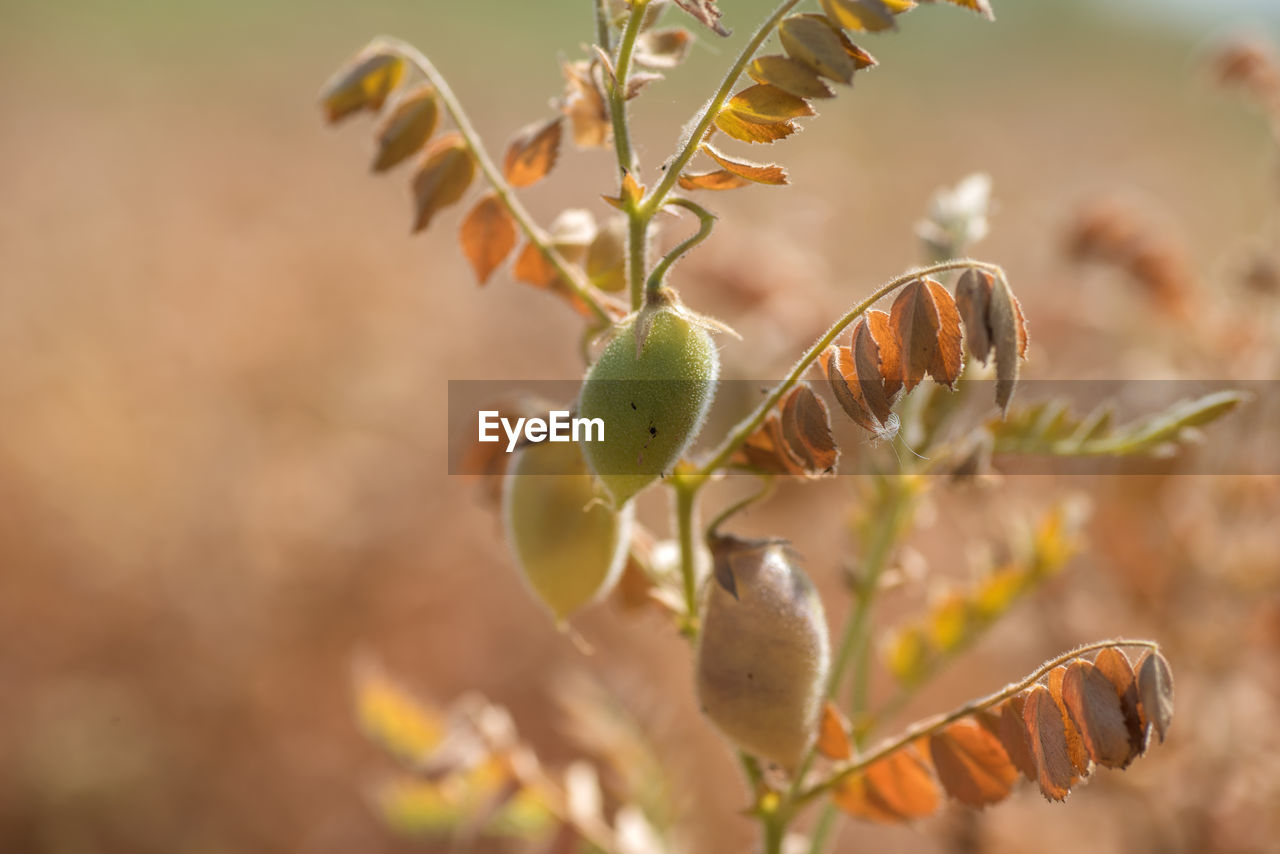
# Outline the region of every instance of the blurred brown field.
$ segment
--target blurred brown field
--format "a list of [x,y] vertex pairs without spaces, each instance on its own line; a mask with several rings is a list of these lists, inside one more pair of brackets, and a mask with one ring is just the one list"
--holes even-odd
[[[410,686],[443,702],[473,688],[512,708],[522,732],[552,765],[572,757],[547,681],[564,670],[595,673],[635,709],[668,766],[691,851],[747,851],[753,831],[729,752],[696,713],[685,645],[663,621],[599,606],[578,625],[596,651],[586,656],[549,624],[515,577],[479,485],[448,473],[447,380],[494,378],[564,379],[580,372],[576,321],[554,300],[502,275],[478,289],[454,242],[457,211],[412,240],[403,177],[369,178],[367,129],[322,127],[315,93],[332,68],[384,30],[421,46],[453,81],[495,152],[518,127],[545,116],[560,85],[557,52],[572,57],[591,34],[588,4],[462,3],[7,3],[0,12],[0,548],[0,853],[445,851],[389,832],[375,818],[365,795],[389,764],[354,725],[350,671],[357,653],[372,653]],[[998,206],[979,255],[1006,267],[1034,328],[1030,377],[1276,379],[1280,295],[1239,284],[1260,230],[1276,210],[1277,155],[1263,120],[1239,97],[1216,89],[1203,65],[1206,32],[1107,17],[1071,3],[998,2],[996,25],[938,6],[914,11],[898,35],[866,42],[883,64],[770,154],[789,166],[793,187],[747,189],[711,199],[722,219],[715,237],[674,273],[687,302],[731,322],[747,340],[722,342],[731,377],[776,374],[849,304],[920,257],[912,229],[934,189],[979,169],[992,174]],[[1155,638],[1168,648],[1180,705],[1171,740],[1127,772],[1103,772],[1064,806],[1046,804],[1030,786],[982,815],[951,809],[915,828],[846,827],[840,851],[1280,851],[1280,550],[1277,476],[1181,477],[1177,463],[1150,477],[1014,477],[979,495],[940,490],[910,544],[937,577],[964,577],[964,552],[1076,492],[1093,506],[1085,552],[905,710],[924,715],[997,688],[1072,644],[1115,635]],[[1068,261],[1069,226],[1082,206],[1113,197],[1141,213],[1186,255],[1189,313],[1177,317],[1124,272]],[[787,487],[742,527],[795,541],[838,621],[849,609],[837,573],[849,551],[850,479]],[[640,154],[653,170],[733,52],[706,35],[688,63],[638,103]],[[603,213],[610,168],[602,152],[569,152],[552,180],[526,193],[544,222],[566,205]],[[768,4],[724,2],[737,45]],[[883,628],[919,610],[920,595],[890,598]],[[643,514],[660,526],[665,510],[652,496]]]

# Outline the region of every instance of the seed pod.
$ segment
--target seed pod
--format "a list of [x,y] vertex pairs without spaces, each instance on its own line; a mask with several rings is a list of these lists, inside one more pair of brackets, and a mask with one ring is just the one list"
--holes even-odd
[[719,370],[719,355],[707,331],[670,298],[646,307],[623,324],[588,371],[579,397],[578,412],[580,417],[603,420],[604,440],[584,443],[583,452],[590,467],[616,508],[621,506],[659,476],[669,471],[696,437],[712,401]]
[[703,600],[699,641],[696,656],[696,682],[701,709],[730,740],[745,750],[792,771],[815,739],[830,662],[828,632],[821,599],[786,544],[780,541],[748,541],[719,536],[712,545],[715,570]]
[[515,453],[503,483],[503,515],[506,537],[525,582],[559,623],[608,592],[617,581],[628,555],[632,515],[629,505],[617,513],[602,505],[595,497],[594,484],[577,443],[544,443],[527,445]]

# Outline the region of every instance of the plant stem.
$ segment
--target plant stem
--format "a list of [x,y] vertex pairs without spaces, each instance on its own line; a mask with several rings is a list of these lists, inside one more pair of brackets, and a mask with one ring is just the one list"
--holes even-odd
[[761,820],[764,832],[764,854],[782,854],[786,826],[781,816],[763,816]]
[[978,700],[972,701],[950,712],[917,722],[899,735],[860,757],[856,761],[842,767],[830,777],[802,792],[792,803],[798,807],[830,790],[844,780],[918,739],[932,734],[960,719],[998,704],[1028,688],[1058,666],[1087,652],[1112,647],[1140,646],[1159,651],[1159,645],[1151,641],[1117,639],[1083,645],[1050,660],[1024,679]]
[[834,805],[828,803],[824,807],[811,834],[810,849],[810,854],[822,854],[825,850],[828,841],[836,826],[836,821],[839,817]]
[[865,313],[875,302],[917,278],[952,270],[974,268],[986,270],[1003,277],[1003,270],[996,265],[969,259],[954,259],[942,263],[914,269],[902,274],[883,285],[839,319],[798,361],[784,380],[777,384],[753,412],[737,424],[700,470],[702,474],[710,474],[725,464],[741,444],[749,438],[781,399],[800,379],[808,368],[833,341],[850,325]]
[[593,0],[596,35],[596,42],[607,55],[612,50],[609,15],[608,0]]
[[[634,0],[628,19],[619,44],[614,66],[614,73],[609,92],[610,114],[614,137],[614,146],[621,175],[637,171],[630,136],[629,123],[626,112],[626,92],[632,57],[636,42],[649,0]],[[602,45],[606,50],[608,45]]]
[[380,36],[373,43],[385,46],[411,63],[435,86],[438,96],[448,112],[485,178],[494,190],[495,195],[511,215],[527,238],[543,255],[578,298],[582,300],[600,322],[611,326],[613,321],[590,284],[552,245],[547,234],[537,225],[486,152],[479,136],[452,90],[443,76],[423,53],[410,44],[392,37]]
[[639,210],[649,218],[660,208],[666,197],[675,185],[680,174],[697,151],[705,135],[748,64],[788,11],[798,4],[799,0],[783,0],[770,16],[763,22],[740,52],[734,63],[730,68],[716,93],[699,114],[675,158],[670,162],[662,179],[641,203]]
[[680,565],[686,613],[683,631],[690,638],[696,637],[698,629],[697,620],[697,598],[696,546],[693,528],[698,491],[704,481],[700,478],[685,480],[676,474],[675,487],[676,512],[680,558]]
[[670,200],[669,205],[682,207],[692,212],[698,217],[700,224],[696,233],[675,247],[660,260],[648,277],[645,287],[646,295],[652,295],[661,287],[665,276],[670,267],[685,254],[709,236],[717,219],[715,215],[693,201],[682,198]]
[[719,513],[707,527],[707,533],[709,537],[714,535],[720,526],[730,518],[753,504],[763,500],[771,494],[776,480],[772,474],[765,474],[761,476],[762,482],[759,490],[750,494],[731,505]]
[[632,211],[628,213],[628,277],[631,311],[638,311],[643,301],[644,286],[648,259],[648,230],[649,220]]

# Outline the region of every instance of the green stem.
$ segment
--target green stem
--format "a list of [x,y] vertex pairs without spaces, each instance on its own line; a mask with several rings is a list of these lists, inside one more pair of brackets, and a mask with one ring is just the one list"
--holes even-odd
[[678,198],[670,200],[669,205],[683,207],[692,212],[698,217],[700,224],[696,233],[676,246],[661,259],[650,274],[645,285],[646,295],[653,295],[662,285],[664,277],[671,266],[685,254],[709,236],[717,219],[715,215],[693,201],[682,198]]
[[751,436],[785,394],[793,387],[822,352],[849,326],[865,313],[875,302],[917,278],[951,270],[974,268],[986,270],[1003,277],[1003,270],[996,265],[969,259],[955,259],[950,261],[911,270],[887,282],[839,319],[798,361],[785,379],[776,385],[756,409],[739,423],[713,452],[711,458],[700,469],[701,474],[709,474],[726,464],[737,448]]
[[633,53],[649,0],[635,0],[619,44],[614,66],[614,72],[609,88],[610,114],[614,137],[614,146],[621,176],[636,171],[635,157],[630,137],[629,123],[626,111],[626,92]]
[[764,854],[782,854],[786,827],[785,822],[781,816],[771,815],[761,817],[764,833]]
[[843,781],[916,740],[933,734],[958,720],[998,704],[1027,689],[1055,668],[1085,653],[1106,648],[1141,646],[1159,651],[1159,645],[1151,641],[1117,639],[1083,645],[1050,660],[1024,679],[978,700],[972,701],[950,712],[917,722],[898,736],[882,744],[874,750],[862,755],[855,761],[843,766],[828,778],[802,792],[792,803],[797,807],[807,803],[829,791]]
[[612,50],[609,17],[608,0],[594,0],[594,11],[596,35],[596,42],[607,55]]
[[698,616],[696,558],[696,546],[694,534],[694,521],[698,491],[703,482],[700,478],[689,482],[676,475],[675,494],[681,574],[685,605],[685,620],[682,633],[691,638],[696,637]]
[[628,215],[628,278],[631,310],[638,311],[643,301],[644,287],[648,257],[648,230],[649,220],[632,211]]
[[834,830],[839,816],[837,811],[833,804],[827,803],[822,810],[811,834],[810,849],[810,854],[823,854]]
[[669,165],[662,179],[641,203],[640,211],[650,217],[659,209],[674,186],[685,167],[697,151],[705,135],[745,69],[765,40],[771,35],[787,12],[797,5],[800,0],[783,0],[770,16],[764,21],[743,48],[727,73],[716,93],[699,114],[688,137],[684,139],[679,151]]
[[567,262],[553,246],[548,235],[538,226],[519,200],[485,150],[479,136],[457,98],[442,75],[422,52],[404,41],[382,35],[374,40],[375,44],[381,44],[413,64],[435,87],[439,98],[446,108],[482,173],[493,189],[495,195],[511,215],[527,238],[542,254],[574,293],[584,302],[599,321],[611,325],[613,321],[592,287],[579,271]]
[[771,494],[776,481],[772,474],[765,474],[761,476],[762,484],[759,490],[750,494],[731,505],[717,515],[707,527],[708,537],[714,536],[720,526],[730,518],[753,504],[763,500]]

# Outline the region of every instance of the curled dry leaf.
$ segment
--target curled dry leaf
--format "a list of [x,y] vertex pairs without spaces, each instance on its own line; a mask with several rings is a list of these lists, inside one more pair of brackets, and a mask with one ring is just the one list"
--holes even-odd
[[901,354],[903,388],[909,393],[927,374],[943,385],[953,386],[962,369],[962,339],[959,313],[949,292],[934,280],[917,279],[904,287],[894,302],[890,314],[890,324],[896,334]]
[[730,190],[750,185],[752,181],[723,169],[709,172],[699,173],[684,172],[678,178],[678,183],[681,188],[687,190]]
[[562,137],[562,121],[559,115],[545,122],[530,125],[520,131],[508,146],[503,165],[504,176],[513,187],[528,187],[544,178],[556,166]]
[[1024,713],[1026,694],[1018,694],[1001,704],[999,727],[997,735],[1011,762],[1030,782],[1037,782],[1038,772],[1030,741],[1030,736],[1025,723]]
[[1068,756],[1075,771],[1082,777],[1090,772],[1090,759],[1086,751],[1083,738],[1079,730],[1073,722],[1065,703],[1063,691],[1067,669],[1065,665],[1054,668],[1050,673],[1047,681],[1050,694],[1057,705],[1064,722],[1064,729],[1068,750]]
[[1148,732],[1153,729],[1162,743],[1172,719],[1173,709],[1173,683],[1171,671],[1167,661],[1159,651],[1147,651],[1136,667],[1140,718],[1144,729]]
[[1037,778],[1042,792],[1047,799],[1058,801],[1064,800],[1076,779],[1076,772],[1070,757],[1065,727],[1067,723],[1048,689],[1041,685],[1035,685],[1027,695],[1023,711],[1023,718],[1037,771]]
[[821,0],[821,7],[828,18],[844,29],[874,32],[896,29],[893,11],[883,0]]
[[716,0],[675,0],[676,4],[695,18],[721,36],[729,36],[730,32],[719,23],[722,14],[721,10],[716,5]]
[[784,185],[788,183],[788,177],[784,168],[776,164],[761,164],[751,161],[731,158],[719,151],[709,144],[703,144],[702,150],[728,172],[753,182],[771,185]]
[[425,144],[437,126],[439,112],[434,87],[422,84],[400,95],[389,109],[375,133],[378,149],[372,168],[376,172],[385,171],[411,157]]
[[842,782],[833,793],[833,800],[838,807],[853,815],[884,823],[894,823],[925,817],[933,813],[939,805],[940,797],[937,783],[927,763],[913,746],[908,746],[868,766],[863,773]]
[[562,63],[562,71],[566,81],[566,91],[560,102],[561,112],[570,119],[574,143],[581,148],[602,147],[608,145],[612,127],[608,112],[606,99],[593,63],[584,60]]
[[634,58],[637,63],[650,68],[670,69],[678,66],[686,56],[693,40],[692,33],[682,28],[668,28],[644,32],[637,38],[634,51]]
[[948,794],[969,806],[980,807],[1001,801],[1010,793],[1018,772],[996,736],[985,727],[972,720],[960,720],[930,738],[930,753],[939,781]]
[[815,477],[833,473],[840,454],[831,434],[828,412],[825,405],[806,383],[800,383],[784,397],[779,406],[743,444],[738,454],[739,460],[766,473]]
[[769,55],[756,58],[748,67],[747,74],[758,83],[772,85],[800,98],[829,98],[834,96],[834,92],[826,82],[815,72],[809,66],[783,55]]
[[779,27],[779,37],[783,47],[788,56],[808,67],[817,74],[840,83],[850,84],[857,66],[854,58],[845,47],[847,40],[840,31],[821,15],[800,14],[787,17]]
[[956,302],[963,319],[970,353],[985,365],[993,350],[995,355],[997,382],[996,391],[997,403],[1006,414],[1015,389],[1021,360],[1025,359],[1028,342],[1027,324],[1019,302],[1003,278],[998,279],[988,271],[971,268],[961,276],[956,289]]
[[404,78],[405,62],[399,55],[384,47],[374,46],[363,51],[336,72],[321,90],[321,104],[328,122],[334,123],[364,109],[375,111],[381,108],[387,97]]
[[461,135],[452,133],[435,140],[426,150],[422,164],[414,178],[412,188],[416,210],[413,231],[417,232],[427,228],[431,220],[438,211],[459,201],[474,179],[475,163]]
[[1094,664],[1078,658],[1067,667],[1062,686],[1063,700],[1069,716],[1082,737],[1084,748],[1090,759],[1102,766],[1112,768],[1124,768],[1131,760],[1133,752],[1121,700],[1111,681]]
[[1130,750],[1127,762],[1145,752],[1147,745],[1147,737],[1141,722],[1136,677],[1132,666],[1125,654],[1120,649],[1108,648],[1099,652],[1094,661],[1094,665],[1109,681],[1116,692],[1121,704],[1129,739]]
[[854,327],[851,347],[831,347],[822,355],[821,364],[837,401],[854,422],[881,439],[893,438],[898,428],[898,419],[891,408],[897,393],[902,388],[899,350],[896,338],[889,329],[889,317],[882,312],[870,310]]
[[662,74],[654,72],[636,72],[629,75],[624,95],[625,100],[631,100],[637,97],[648,84],[664,79]]
[[463,221],[460,232],[460,241],[463,251],[471,265],[479,283],[484,284],[493,272],[510,253],[515,246],[517,238],[516,224],[510,213],[494,192],[490,192],[483,196],[472,208]]

